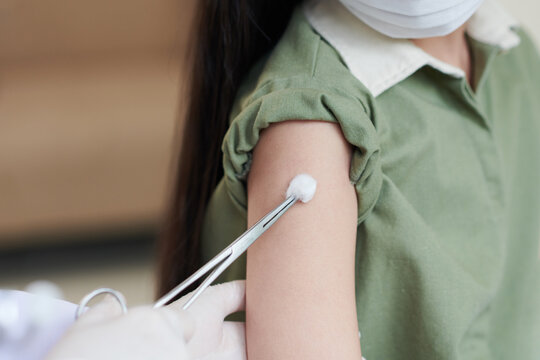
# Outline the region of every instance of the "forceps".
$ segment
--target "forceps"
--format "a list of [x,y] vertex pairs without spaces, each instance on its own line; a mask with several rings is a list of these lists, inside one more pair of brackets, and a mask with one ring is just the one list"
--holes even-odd
[[283,202],[273,210],[267,214],[235,240],[227,247],[208,262],[193,274],[158,300],[153,307],[158,308],[166,304],[191,284],[213,269],[214,270],[197,288],[187,302],[182,306],[185,311],[209,285],[242,254],[254,242],[290,208],[298,199],[295,195],[291,195]]
[[[153,306],[153,308],[159,308],[166,304],[179,294],[190,285],[210,271],[214,269],[206,279],[195,289],[193,294],[183,306],[185,311],[217,277],[222,273],[242,254],[246,251],[248,247],[282,216],[299,198],[294,193],[274,209],[267,214],[235,240],[228,246],[193,274],[158,300]],[[95,297],[101,294],[107,293],[113,296],[120,305],[123,313],[127,313],[127,307],[125,297],[118,291],[108,288],[99,288],[86,295],[80,303],[76,311],[76,318],[79,318],[86,309],[88,303]]]

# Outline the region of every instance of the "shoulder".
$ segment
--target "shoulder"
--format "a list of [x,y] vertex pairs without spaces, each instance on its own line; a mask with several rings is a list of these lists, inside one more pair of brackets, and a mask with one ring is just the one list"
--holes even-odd
[[[286,31],[274,49],[254,67],[240,88],[230,116],[230,124],[222,145],[225,182],[230,197],[241,207],[247,207],[245,182],[251,167],[253,150],[259,141],[261,132],[273,124],[290,120],[317,120],[336,123],[353,150],[350,172],[350,181],[362,192],[368,191],[371,195],[365,198],[375,199],[380,183],[380,170],[378,165],[379,147],[376,130],[372,121],[369,106],[370,92],[352,75],[334,48],[324,41],[310,25],[304,15],[302,9],[298,8],[295,12]],[[364,201],[358,212],[360,216],[373,206],[373,201]],[[369,189],[365,189],[363,183],[371,173],[377,173],[372,179]]]
[[306,18],[300,6],[294,11],[288,26],[277,45],[252,69],[240,88],[233,110],[231,119],[250,104],[263,96],[283,90],[324,93],[330,96],[341,95],[365,104],[368,102],[369,92],[349,70],[338,52],[315,31]]
[[520,27],[515,30],[520,38],[520,43],[516,49],[516,52],[521,56],[536,66],[540,66],[540,57],[537,46],[535,41],[526,29],[522,27]]
[[540,57],[537,46],[534,39],[530,35],[527,30],[522,27],[517,27],[515,31],[519,37],[520,41],[518,45],[508,51],[503,53],[498,62],[498,70],[503,73],[509,72],[508,77],[513,79],[520,84],[530,87],[534,91],[540,94]]

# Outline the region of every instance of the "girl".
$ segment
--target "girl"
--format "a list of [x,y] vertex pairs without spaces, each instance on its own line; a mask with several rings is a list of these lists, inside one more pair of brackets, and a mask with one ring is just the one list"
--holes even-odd
[[368,359],[538,359],[540,355],[540,295],[538,250],[540,207],[540,118],[540,59],[531,41],[506,12],[491,0],[395,0],[322,0],[303,3],[289,0],[201,0],[190,95],[176,184],[160,257],[160,294],[165,293],[200,266],[281,201],[289,181],[300,172],[310,173],[319,183],[313,201],[296,205],[248,250],[247,259],[237,262],[222,280],[246,278],[246,349],[250,359],[361,359],[358,329],[362,331],[362,354]]

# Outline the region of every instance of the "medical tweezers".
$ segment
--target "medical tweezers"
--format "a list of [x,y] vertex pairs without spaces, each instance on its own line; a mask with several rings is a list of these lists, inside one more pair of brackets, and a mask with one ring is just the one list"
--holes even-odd
[[174,298],[190,285],[214,268],[214,270],[200,285],[186,303],[184,304],[183,309],[187,309],[208,286],[243,253],[247,250],[249,246],[253,243],[291,207],[298,199],[295,195],[291,195],[277,207],[262,218],[227,247],[193,274],[169,292],[162,297],[154,304],[154,308],[160,307],[166,304]]

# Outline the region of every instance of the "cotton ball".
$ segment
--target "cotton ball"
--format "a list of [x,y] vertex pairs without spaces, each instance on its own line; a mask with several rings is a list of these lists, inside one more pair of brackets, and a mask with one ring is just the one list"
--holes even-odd
[[290,183],[286,193],[286,197],[293,195],[300,200],[305,203],[309,202],[313,197],[316,190],[317,183],[315,179],[311,176],[307,174],[300,174],[295,176]]

